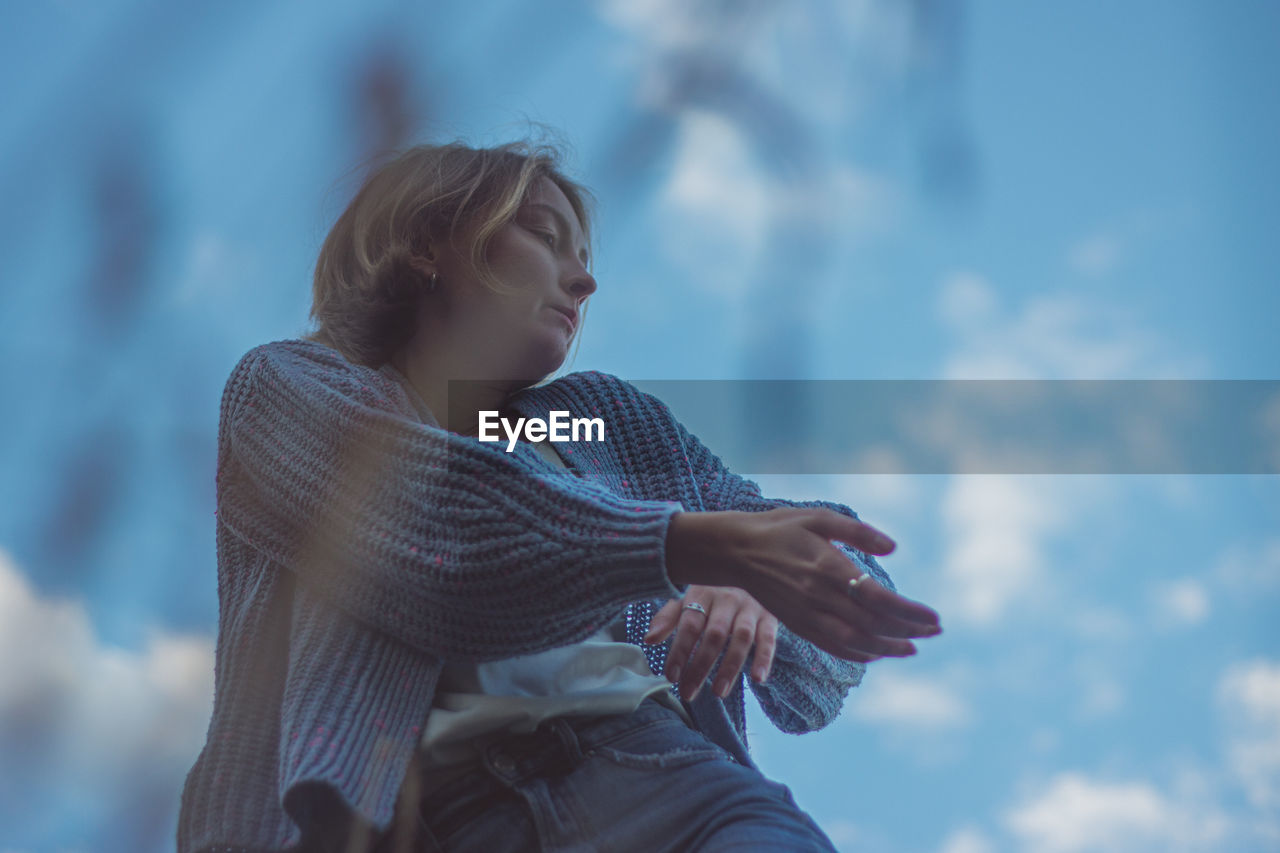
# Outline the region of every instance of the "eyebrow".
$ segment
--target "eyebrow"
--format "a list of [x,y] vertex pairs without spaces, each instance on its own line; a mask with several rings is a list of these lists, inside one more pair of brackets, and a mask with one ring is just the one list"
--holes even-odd
[[[533,202],[523,205],[524,208],[542,210],[550,213],[557,222],[558,225],[566,235],[571,235],[573,230],[569,222],[559,210],[551,205],[540,202]],[[579,258],[585,267],[588,263],[589,259],[589,252],[584,248],[579,251]]]

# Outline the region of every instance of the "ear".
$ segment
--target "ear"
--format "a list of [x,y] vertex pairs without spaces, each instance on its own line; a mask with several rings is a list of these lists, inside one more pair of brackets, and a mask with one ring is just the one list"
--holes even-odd
[[429,252],[424,256],[415,254],[410,254],[409,261],[411,267],[425,278],[428,278],[438,272],[436,268],[434,255]]

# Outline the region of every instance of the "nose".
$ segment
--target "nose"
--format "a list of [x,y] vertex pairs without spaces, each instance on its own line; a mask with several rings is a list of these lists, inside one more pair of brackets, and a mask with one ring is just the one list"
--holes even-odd
[[579,301],[593,294],[597,289],[598,285],[591,273],[579,262],[575,262],[574,267],[565,280],[564,286],[575,300]]

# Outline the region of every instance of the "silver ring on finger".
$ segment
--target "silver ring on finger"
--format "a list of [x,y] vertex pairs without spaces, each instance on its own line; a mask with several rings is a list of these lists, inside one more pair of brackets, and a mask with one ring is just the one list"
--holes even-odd
[[706,611],[701,604],[694,602],[688,602],[683,604],[682,610],[688,610],[695,611],[704,615],[706,615]]
[[857,577],[849,580],[849,595],[852,597],[856,597],[859,589],[863,582],[871,580],[871,577],[870,573],[865,573]]

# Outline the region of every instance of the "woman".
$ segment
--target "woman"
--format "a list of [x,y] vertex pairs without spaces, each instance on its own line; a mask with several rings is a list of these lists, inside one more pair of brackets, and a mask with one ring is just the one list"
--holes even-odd
[[[312,336],[254,348],[234,368],[223,395],[219,433],[217,530],[220,612],[214,708],[207,743],[184,788],[179,850],[721,850],[728,849],[831,850],[830,842],[783,787],[762,777],[746,751],[744,684],[783,731],[808,731],[830,723],[871,659],[914,654],[912,639],[940,633],[935,611],[897,595],[874,559],[894,546],[843,506],[770,500],[728,470],[655,399],[610,375],[578,372],[538,386],[563,364],[596,283],[590,272],[588,196],[559,171],[554,150],[517,144],[490,149],[419,145],[374,171],[328,235],[316,266]],[[561,443],[480,441],[482,418],[548,418],[555,410],[602,421],[603,437]]]

